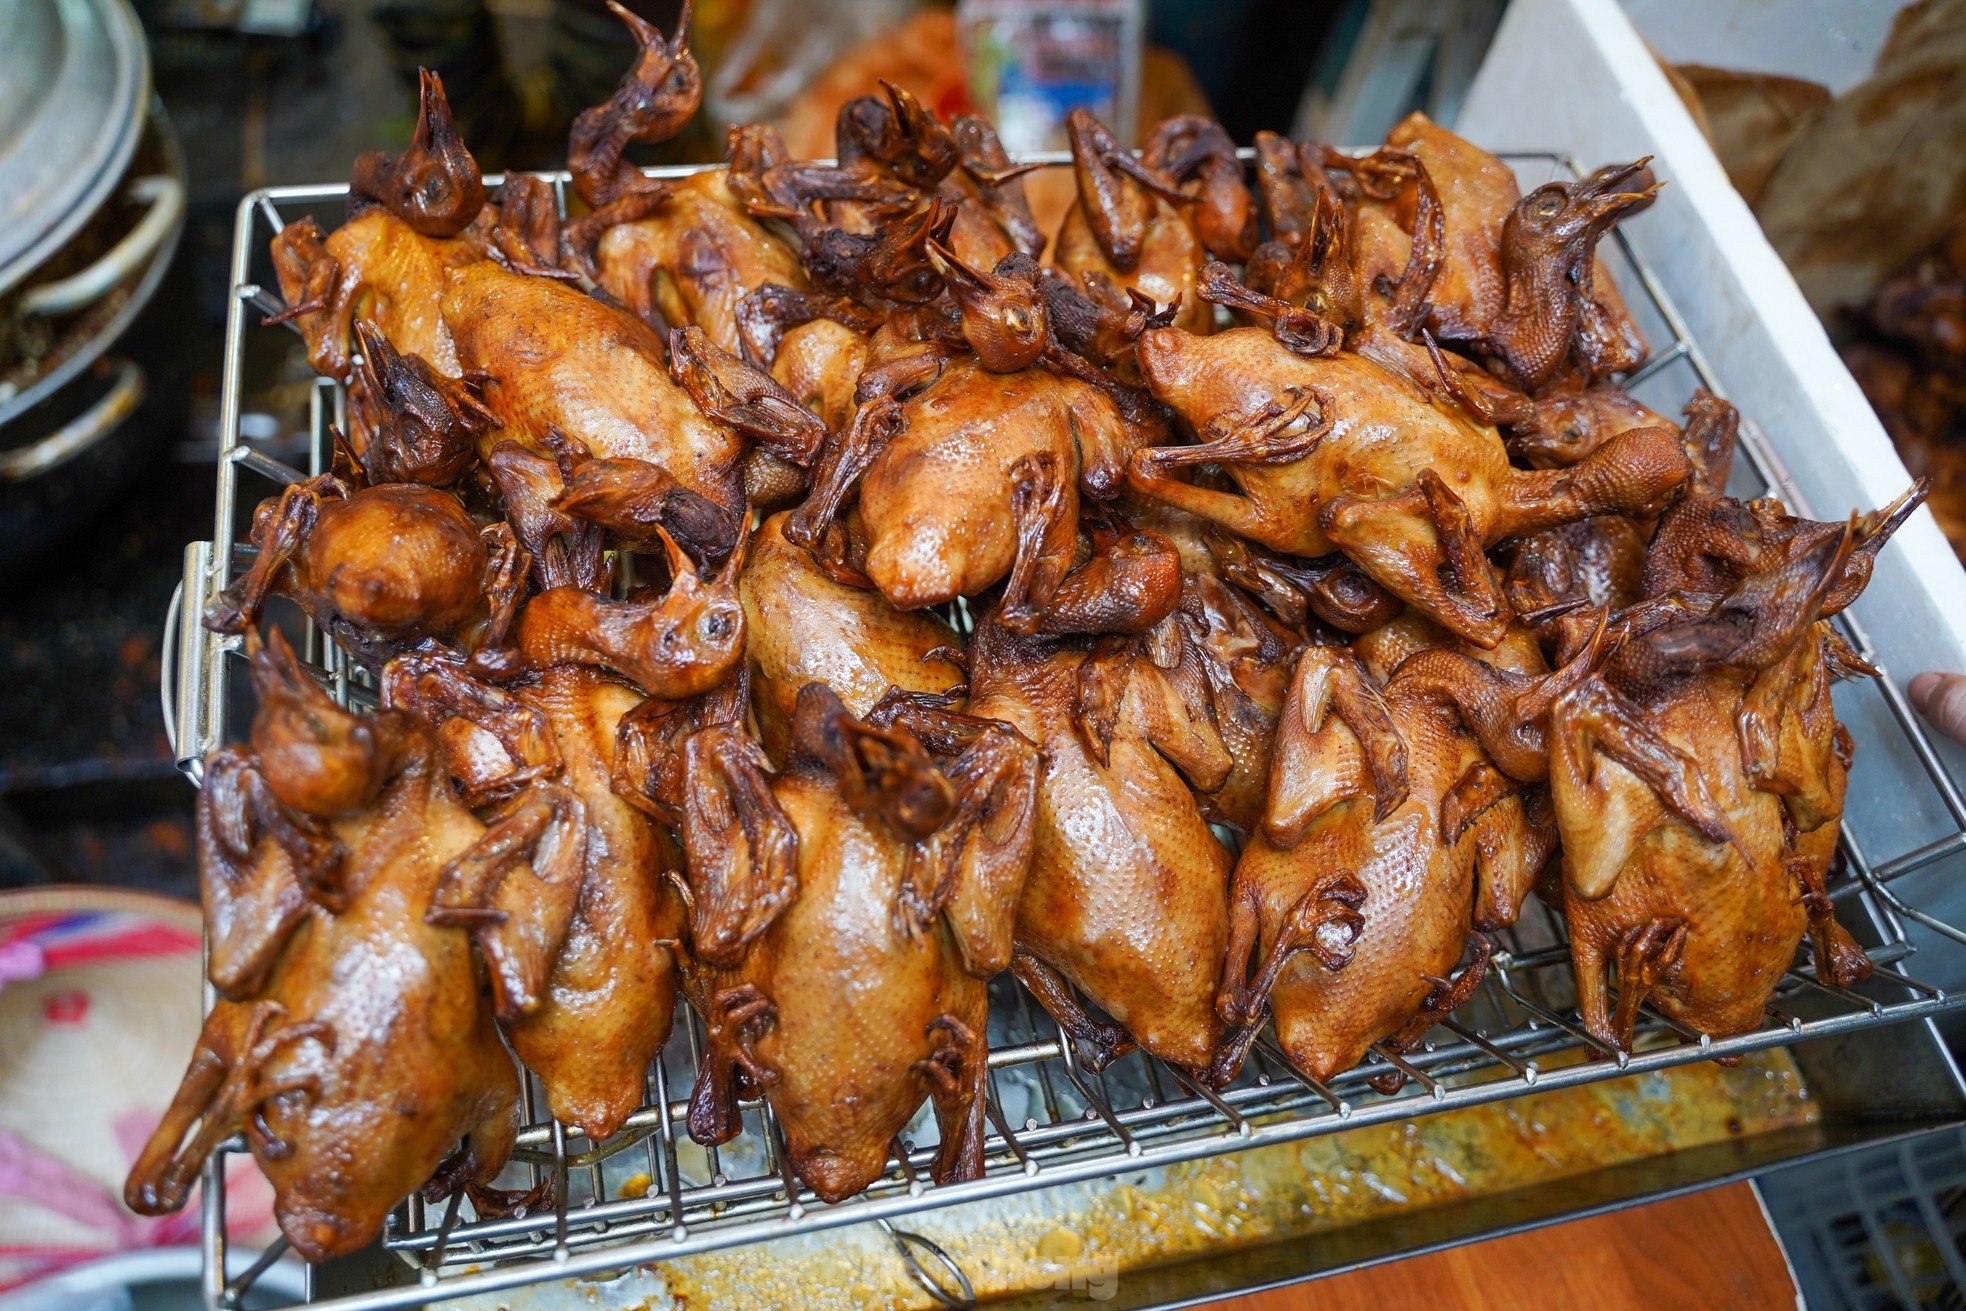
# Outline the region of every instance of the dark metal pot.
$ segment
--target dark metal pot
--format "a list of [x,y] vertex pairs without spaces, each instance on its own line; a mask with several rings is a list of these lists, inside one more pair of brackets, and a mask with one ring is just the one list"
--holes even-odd
[[146,401],[148,380],[142,366],[114,350],[162,282],[185,222],[185,166],[174,134],[151,93],[149,60],[141,29],[125,0],[18,0],[0,6],[0,211],[9,217],[0,227],[0,571],[10,571],[85,523],[92,513],[145,469],[162,424],[131,423]]

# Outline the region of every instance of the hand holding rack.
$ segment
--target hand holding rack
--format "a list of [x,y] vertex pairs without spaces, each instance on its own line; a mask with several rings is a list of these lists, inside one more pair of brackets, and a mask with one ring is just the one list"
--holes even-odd
[[[450,1297],[487,1293],[859,1223],[882,1224],[917,1281],[940,1303],[965,1304],[971,1285],[946,1252],[893,1224],[918,1212],[1504,1099],[1778,1046],[1832,1042],[1965,1009],[1966,997],[1909,974],[1909,957],[1927,946],[1951,978],[1966,975],[1966,933],[1898,895],[1893,881],[1966,851],[1966,804],[1888,668],[1873,684],[1838,688],[1839,707],[1858,738],[1858,772],[1879,761],[1873,787],[1910,796],[1937,836],[1845,831],[1831,895],[1878,967],[1859,990],[1816,979],[1805,954],[1788,970],[1759,1030],[1718,1040],[1695,1034],[1647,1008],[1633,1054],[1608,1052],[1581,1028],[1561,917],[1535,902],[1515,928],[1497,934],[1491,973],[1476,996],[1406,1055],[1378,1047],[1366,1064],[1325,1084],[1296,1074],[1265,1037],[1234,1085],[1216,1093],[1137,1052],[1097,1074],[1082,1066],[1064,1035],[1008,976],[993,983],[986,1170],[979,1180],[938,1187],[927,1180],[933,1140],[902,1144],[884,1177],[861,1197],[834,1207],[816,1202],[792,1174],[769,1106],[747,1105],[742,1136],[722,1149],[694,1150],[681,1127],[703,1035],[685,1006],[668,1048],[648,1072],[645,1104],[611,1140],[588,1143],[542,1115],[543,1095],[529,1077],[517,1159],[533,1182],[552,1177],[554,1204],[540,1213],[492,1219],[411,1199],[391,1218],[378,1267],[392,1282],[330,1299],[342,1311],[394,1311]],[[283,307],[254,277],[267,267],[266,244],[288,218],[345,202],[343,185],[263,188],[241,201],[235,228],[223,380],[214,538],[187,547],[183,581],[166,621],[162,708],[181,770],[198,783],[204,755],[236,734],[229,702],[240,642],[201,628],[206,602],[250,561],[250,547],[235,539],[243,475],[277,486],[322,471],[329,457],[328,426],[345,412],[340,385],[317,379],[310,394],[310,466],[294,469],[255,448],[241,433],[250,316]],[[1700,348],[1621,232],[1607,256],[1655,351],[1625,384],[1659,412],[1675,412],[1697,385],[1723,394]],[[204,1300],[211,1311],[235,1309],[282,1245],[240,1270],[227,1258],[223,1165],[236,1140],[215,1156],[204,1172]],[[1774,494],[1807,513],[1771,444],[1747,418],[1733,489],[1744,495]],[[343,704],[373,705],[365,676],[310,627],[304,656]],[[1581,170],[1559,155],[1507,155],[1527,182]],[[1884,669],[1888,658],[1847,612],[1838,622],[1860,656]],[[1367,1081],[1395,1071],[1406,1078],[1400,1092],[1380,1094]],[[565,207],[566,173],[540,175]]]

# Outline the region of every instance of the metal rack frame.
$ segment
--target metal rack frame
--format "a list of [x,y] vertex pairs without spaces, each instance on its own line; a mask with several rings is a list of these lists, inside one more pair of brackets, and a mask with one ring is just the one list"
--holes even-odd
[[[983,1178],[939,1187],[926,1179],[934,1144],[907,1144],[873,1188],[837,1207],[817,1203],[792,1174],[768,1105],[748,1105],[737,1144],[707,1151],[707,1171],[683,1163],[677,1150],[702,1030],[685,1006],[668,1049],[649,1072],[646,1103],[610,1141],[589,1144],[544,1116],[538,1085],[529,1076],[517,1160],[534,1181],[552,1176],[556,1201],[550,1212],[491,1220],[410,1200],[391,1218],[382,1245],[400,1261],[403,1283],[330,1299],[345,1311],[385,1311],[556,1279],[599,1276],[647,1263],[858,1223],[882,1223],[914,1277],[940,1302],[959,1305],[969,1294],[967,1279],[939,1247],[890,1223],[912,1213],[1617,1077],[1918,1020],[1966,1008],[1966,999],[1903,972],[1914,924],[1951,948],[1966,949],[1966,933],[1900,898],[1890,882],[1966,849],[1966,804],[1888,670],[1877,681],[1890,716],[1950,827],[1939,839],[1874,859],[1845,831],[1831,896],[1878,966],[1861,990],[1816,979],[1803,954],[1785,976],[1760,1030],[1718,1040],[1696,1034],[1647,1008],[1633,1054],[1609,1052],[1584,1031],[1576,1014],[1567,942],[1558,914],[1536,902],[1516,928],[1498,934],[1492,972],[1475,999],[1438,1027],[1420,1050],[1402,1055],[1378,1046],[1366,1064],[1324,1085],[1293,1072],[1265,1036],[1237,1082],[1217,1094],[1137,1052],[1098,1075],[1082,1067],[1065,1037],[1007,976],[993,983],[988,1137]],[[253,278],[256,258],[286,219],[311,206],[340,206],[346,186],[283,186],[252,192],[237,209],[227,321],[213,539],[186,547],[184,578],[165,623],[163,712],[181,770],[198,783],[204,754],[228,740],[227,699],[240,641],[201,628],[204,605],[251,557],[234,535],[242,470],[281,484],[320,470],[327,456],[326,426],[344,412],[340,386],[318,379],[311,400],[312,467],[295,470],[252,447],[241,434],[249,314],[282,308]],[[1622,231],[1615,234],[1622,286],[1670,338],[1625,382],[1636,389],[1668,375],[1721,392],[1701,350]],[[283,1243],[243,1270],[226,1258],[224,1165],[238,1138],[216,1153],[203,1172],[204,1304],[213,1311],[232,1311]],[[1744,422],[1737,476],[1807,512],[1776,454],[1753,424]],[[311,629],[304,653],[338,699],[369,703],[362,675]],[[1504,154],[1517,169],[1580,172],[1573,160],[1541,151]],[[1837,621],[1858,652],[1882,668],[1875,645],[1848,612]],[[1406,1080],[1396,1093],[1374,1092],[1367,1080],[1396,1072]],[[638,1196],[613,1196],[625,1171],[646,1180]],[[564,209],[567,173],[542,173]],[[1016,1128],[1007,1110],[1012,1094],[1026,1112]],[[696,172],[687,167],[648,170],[660,178]]]

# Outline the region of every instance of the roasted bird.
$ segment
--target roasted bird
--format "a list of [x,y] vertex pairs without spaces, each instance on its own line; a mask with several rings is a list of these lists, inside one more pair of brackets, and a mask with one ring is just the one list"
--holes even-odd
[[158,1214],[181,1206],[207,1155],[240,1130],[275,1190],[277,1218],[294,1249],[311,1261],[347,1254],[371,1242],[402,1197],[430,1181],[441,1190],[490,1183],[509,1155],[517,1125],[518,1081],[497,1036],[463,920],[444,913],[475,869],[501,867],[509,884],[553,884],[582,859],[576,802],[543,783],[489,830],[452,798],[429,728],[401,712],[356,716],[334,705],[276,635],[252,656],[260,702],[251,748],[231,747],[215,759],[200,803],[206,894],[214,913],[216,980],[227,992],[210,1014],[182,1086],[129,1176],[125,1200],[137,1212]]
[[677,990],[672,944],[682,931],[682,904],[664,879],[681,866],[670,832],[613,791],[618,736],[623,720],[649,704],[640,692],[587,666],[553,665],[528,682],[503,690],[475,678],[455,655],[427,650],[398,658],[384,672],[385,703],[436,723],[446,765],[468,800],[495,816],[531,779],[552,779],[579,800],[585,853],[563,881],[540,889],[533,914],[477,923],[471,930],[492,963],[500,1024],[520,1061],[540,1078],[553,1117],[596,1142],[611,1136],[646,1097],[646,1069],[669,1036]]
[[796,252],[751,215],[731,184],[737,176],[784,155],[770,128],[737,128],[730,135],[730,170],[701,172],[669,184],[652,182],[621,157],[628,143],[662,141],[679,130],[698,107],[702,81],[688,46],[687,14],[671,40],[625,7],[610,5],[635,36],[641,54],[608,102],[582,114],[574,129],[572,171],[575,187],[595,212],[571,224],[565,238],[570,251],[595,283],[636,316],[675,327],[694,326],[727,351],[738,351],[737,308],[746,294],[769,283],[803,290],[806,280]]
[[262,502],[255,515],[251,539],[258,552],[249,570],[215,598],[204,622],[216,632],[239,633],[256,623],[266,598],[273,593],[290,597],[328,634],[370,668],[377,669],[391,655],[434,637],[469,649],[503,642],[524,584],[526,561],[505,524],[480,529],[451,492],[413,484],[386,484],[353,491],[329,473],[290,487],[281,496]]
[[442,299],[444,320],[452,326],[462,367],[483,378],[482,402],[499,421],[498,437],[550,455],[560,445],[589,458],[563,498],[564,507],[613,527],[632,516],[632,530],[651,538],[654,523],[697,552],[720,555],[734,542],[745,502],[742,463],[748,444],[735,429],[706,417],[668,373],[666,345],[644,322],[554,280],[516,274],[488,261],[462,268],[448,280]]
[[858,1193],[884,1171],[893,1141],[926,1099],[933,1102],[941,1138],[934,1174],[939,1181],[973,1177],[982,1167],[988,978],[1009,963],[1012,917],[1030,852],[1037,761],[1032,745],[1001,725],[934,712],[929,734],[953,754],[940,764],[909,729],[855,718],[822,683],[800,691],[781,777],[765,781],[754,746],[729,728],[709,728],[689,738],[686,848],[697,915],[731,918],[764,897],[780,903],[771,918],[752,917],[752,940],[696,962],[695,1000],[708,1019],[710,1043],[691,1108],[691,1132],[710,1142],[735,1133],[738,1072],[763,1089],[782,1127],[792,1170],[826,1202]]
[[[1010,374],[994,374],[970,357],[953,362],[932,385],[902,404],[902,429],[868,462],[860,487],[860,515],[867,537],[866,572],[885,595],[904,610],[930,606],[978,593],[1015,572],[1013,606],[1043,605],[1046,575],[1055,579],[1068,564],[1077,529],[1080,486],[1099,492],[1113,487],[1134,443],[1133,428],[1105,391],[1039,367]],[[1041,479],[1050,492],[1022,496],[1016,488]]]
[[[1445,627],[1482,645],[1493,645],[1505,630],[1509,610],[1482,553],[1500,540],[1609,511],[1654,512],[1686,479],[1689,466],[1673,431],[1641,428],[1618,434],[1568,470],[1530,472],[1512,468],[1498,434],[1456,407],[1442,405],[1404,377],[1352,353],[1305,359],[1259,328],[1240,328],[1202,338],[1172,328],[1150,330],[1140,341],[1140,364],[1156,396],[1173,407],[1204,440],[1142,450],[1133,456],[1128,479],[1135,491],[1205,518],[1273,549],[1309,557],[1341,549],[1383,586]],[[1210,463],[1221,465],[1237,485],[1234,493],[1175,478],[1174,470]]]
[[[1835,917],[1824,886],[1835,843],[1853,742],[1836,721],[1828,690],[1832,675],[1873,673],[1824,622],[1861,592],[1877,550],[1922,498],[1922,485],[1889,508],[1836,525],[1793,519],[1769,501],[1745,504],[1709,493],[1690,495],[1663,520],[1646,560],[1646,600],[1621,615],[1620,645],[1599,676],[1561,697],[1551,714],[1549,770],[1564,855],[1564,901],[1585,1024],[1602,1042],[1628,1049],[1642,1004],[1704,1034],[1722,1036],[1754,1028],[1806,930],[1815,940],[1818,976],[1846,986],[1868,976],[1869,961]],[[1615,1007],[1606,969],[1617,972]]]
[[754,678],[755,712],[763,744],[773,759],[782,758],[789,740],[795,706],[803,687],[818,681],[834,691],[850,714],[865,716],[892,688],[908,693],[944,694],[963,685],[961,637],[931,612],[901,612],[870,586],[840,580],[809,552],[786,539],[787,514],[766,520],[739,581],[749,635],[745,648]]
[[[1211,832],[1191,789],[1218,792],[1234,766],[1206,706],[1186,699],[1148,655],[1123,637],[1093,648],[1082,639],[1018,636],[993,612],[980,623],[970,645],[969,713],[1008,724],[1038,746],[1042,761],[1032,862],[1017,916],[1017,973],[1047,1010],[1082,1044],[1096,1066],[1132,1043],[1177,1066],[1205,1076],[1222,1033],[1214,1008],[1217,967],[1226,938],[1229,853]],[[1149,551],[1139,551],[1121,565],[1143,591],[1140,614],[1166,616],[1177,597],[1155,569]],[[1048,625],[1054,631],[1101,627],[1084,616],[1055,614]],[[1117,1024],[1090,1015],[1074,995],[1082,995]]]
[[[1412,1049],[1439,1020],[1472,995],[1490,950],[1475,930],[1509,924],[1554,845],[1554,832],[1534,822],[1517,786],[1485,749],[1497,741],[1535,758],[1551,699],[1589,665],[1542,679],[1505,679],[1477,660],[1440,649],[1416,652],[1380,691],[1354,656],[1339,648],[1312,646],[1301,657],[1282,721],[1263,826],[1237,861],[1232,897],[1234,931],[1226,955],[1221,1007],[1228,1022],[1253,1027],[1268,1002],[1282,1051],[1304,1073],[1325,1081],[1357,1064],[1376,1043],[1396,1055]],[[1471,962],[1457,980],[1448,977],[1466,950]],[[1250,967],[1252,948],[1261,949],[1261,965]]]
[[442,374],[455,379],[462,371],[440,311],[447,271],[486,259],[497,214],[485,206],[485,194],[478,168],[456,133],[440,79],[424,69],[418,120],[410,147],[393,160],[373,151],[357,161],[351,186],[349,222],[326,237],[312,216],[290,223],[273,241],[273,260],[287,308],[268,322],[291,321],[307,342],[309,361],[318,372],[339,379],[349,375],[353,329],[358,318],[373,321],[396,348],[418,356]]
[[[725,167],[652,179],[625,152],[678,133],[704,95],[684,18],[669,35],[613,4],[636,41],[634,66],[570,133],[572,209],[547,177],[511,174],[491,200],[429,74],[409,149],[356,162],[345,225],[289,224],[272,253],[314,366],[349,385],[332,467],[259,508],[252,565],[212,605],[212,627],[249,636],[268,596],[286,595],[362,665],[384,708],[360,717],[333,705],[279,641],[252,656],[261,702],[250,742],[209,757],[198,831],[215,1009],[183,1089],[129,1184],[139,1209],[177,1206],[214,1144],[241,1130],[275,1184],[283,1226],[310,1259],[363,1245],[405,1193],[466,1191],[481,1221],[514,1202],[490,1186],[514,1139],[514,1054],[539,1078],[555,1122],[592,1141],[652,1122],[648,1086],[680,992],[704,1023],[688,1132],[721,1144],[762,1099],[804,1186],[836,1203],[879,1179],[926,1102],[938,1121],[937,1181],[984,1169],[990,979],[1010,969],[1093,1071],[1136,1047],[1192,1089],[1227,1085],[1267,1024],[1286,1061],[1318,1081],[1376,1060],[1372,1087],[1392,1093],[1434,1026],[1481,987],[1491,943],[1536,892],[1566,915],[1584,1023],[1600,1046],[1629,1047],[1644,1005],[1703,1035],[1753,1028],[1806,933],[1823,982],[1851,985],[1868,967],[1826,894],[1851,752],[1828,687],[1868,668],[1830,627],[1918,496],[1839,526],[1724,495],[1738,415],[1702,391],[1676,425],[1620,383],[1647,349],[1598,255],[1607,234],[1658,192],[1644,160],[1522,192],[1503,162],[1416,114],[1369,155],[1259,133],[1250,171],[1219,124],[1187,115],[1152,126],[1137,157],[1086,111],[1070,116],[1074,196],[1049,249],[996,132],[885,84],[840,106],[832,161],[793,159],[772,127],[732,127]],[[1956,295],[1915,286],[1879,303],[1877,328],[1943,353]]]

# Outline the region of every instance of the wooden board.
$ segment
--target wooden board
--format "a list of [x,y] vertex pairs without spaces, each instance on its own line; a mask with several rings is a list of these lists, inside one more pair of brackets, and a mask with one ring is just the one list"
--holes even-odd
[[1270,1291],[1208,1304],[1204,1311],[1383,1311],[1396,1307],[1467,1308],[1471,1311],[1569,1311],[1580,1306],[1599,1311],[1656,1311],[1663,1307],[1693,1306],[1792,1310],[1802,1305],[1784,1256],[1749,1184],[1740,1183]]

